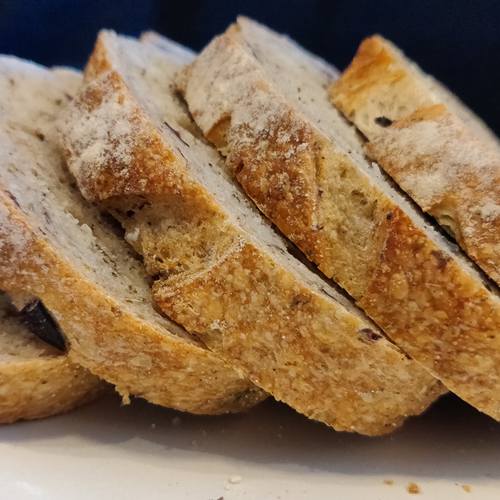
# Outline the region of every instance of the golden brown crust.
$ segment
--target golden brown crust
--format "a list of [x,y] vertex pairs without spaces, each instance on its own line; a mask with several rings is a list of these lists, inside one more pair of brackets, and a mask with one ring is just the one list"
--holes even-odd
[[101,393],[105,386],[100,380],[83,368],[73,363],[67,355],[6,363],[0,366],[0,424],[10,423],[20,420],[28,420],[46,417],[63,413],[91,401]]
[[[245,187],[250,196],[266,206],[269,212],[284,221],[284,231],[297,233],[297,239],[303,236],[306,228],[314,226],[315,219],[314,215],[319,196],[314,196],[316,177],[316,156],[320,147],[311,143],[312,132],[306,127],[296,131],[290,141],[295,145],[309,143],[312,147],[300,151],[294,156],[293,161],[280,161],[284,147],[289,147],[278,143],[277,138],[285,130],[289,129],[291,124],[285,122],[265,138],[269,141],[269,157],[260,161],[255,154],[260,138],[248,136],[248,141],[244,141],[245,146],[240,149],[238,156],[231,156],[231,161],[237,178]],[[227,133],[231,126],[230,121],[227,117],[218,122],[207,132],[206,137],[221,150],[229,146],[226,142]],[[302,241],[307,253],[315,253],[318,246],[318,235],[309,233]],[[263,176],[266,180],[267,185],[263,190],[262,183]],[[293,206],[289,205],[293,195]],[[245,130],[241,130],[241,135],[245,134]],[[279,182],[285,176],[285,182]],[[290,192],[297,185],[296,191]]]
[[496,140],[492,141],[483,124],[435,82],[419,72],[389,42],[377,36],[364,40],[350,65],[338,80],[331,85],[330,94],[333,102],[365,135],[369,141],[366,146],[367,154],[381,165],[394,179],[423,209],[437,219],[468,254],[496,283],[500,285],[500,244],[497,237],[500,232],[500,149]]
[[[332,117],[323,115],[321,121],[307,112],[326,109],[328,98],[325,89],[329,79],[318,72],[300,56],[296,66],[320,83],[306,95],[320,103],[307,107],[291,99],[266,72],[259,58],[266,58],[266,48],[262,46],[248,48],[249,36],[274,38],[269,50],[280,42],[269,31],[243,20],[243,27],[253,34],[243,36],[240,29],[231,28],[223,35],[213,40],[183,74],[180,85],[193,117],[207,137],[216,142],[226,156],[228,167],[264,213],[289,237],[315,261],[323,272],[337,281],[397,343],[460,396],[495,419],[500,419],[500,339],[497,333],[500,326],[500,304],[495,292],[490,293],[475,274],[413,214],[412,219],[401,210],[412,210],[403,200],[394,201],[376,184],[385,182],[374,173],[373,177],[366,174],[370,167],[355,151],[361,147],[359,141],[353,144],[348,128]],[[387,70],[382,77],[395,84],[402,76],[381,57],[377,64]],[[363,75],[363,85],[369,88],[379,81],[360,63],[358,73]],[[305,211],[306,219],[287,218],[285,207],[292,213],[298,203]],[[334,130],[325,129],[327,119],[340,130],[334,139]],[[292,140],[300,130],[300,149]],[[290,43],[283,51],[296,51]],[[222,118],[224,127],[216,127]],[[300,203],[307,199],[306,208]]]
[[[338,307],[334,308],[329,300],[311,291],[255,247],[247,243],[233,252],[220,264],[186,283],[169,286],[157,281],[154,291],[156,301],[174,319],[199,336],[208,346],[239,367],[251,380],[308,417],[325,422],[338,430],[377,435],[393,431],[410,415],[419,415],[444,389],[424,375],[419,367],[387,343],[380,334],[359,318]],[[192,311],[204,311],[203,316]]]
[[[39,298],[55,317],[69,342],[72,359],[103,379],[113,383],[126,401],[130,394],[143,397],[154,403],[190,412],[204,414],[217,414],[247,409],[263,398],[263,394],[208,351],[159,329],[122,309],[118,303],[103,290],[80,274],[70,263],[61,258],[35,227],[30,226],[29,221],[13,200],[4,192],[0,192],[0,242],[0,276],[3,290],[13,294],[27,293]],[[23,240],[24,259],[13,258],[15,241]]]
[[[138,116],[137,97],[123,85],[107,84],[120,78],[119,72],[110,62],[102,75],[93,63],[107,57],[112,59],[101,36],[86,72],[92,76],[73,104],[65,124],[64,141],[70,166],[85,193],[117,213],[136,249],[143,255],[150,273],[155,274],[154,296],[161,309],[262,388],[299,411],[339,429],[372,435],[390,432],[408,416],[420,413],[443,392],[443,387],[414,362],[410,360],[384,338],[373,325],[359,314],[351,313],[338,303],[311,287],[242,230],[202,182],[197,181],[188,168],[188,151],[196,149],[196,139],[183,130],[179,140],[171,132],[176,123],[166,127],[161,142],[134,142],[134,154],[126,156],[128,164],[116,169],[112,146],[105,145],[107,163],[93,164],[85,159],[86,146],[73,138],[79,121],[88,121],[102,115],[99,109],[101,101],[93,99],[94,88],[108,95],[115,95],[116,88],[124,111],[115,117],[120,124],[129,119],[131,108]],[[149,162],[153,158],[165,158],[161,150],[140,154],[140,148],[154,148],[159,144],[169,151],[178,151],[173,161]],[[153,133],[144,113],[141,117],[142,130],[133,130],[137,137],[160,137],[159,129]],[[148,174],[156,176],[155,189],[141,191],[139,200],[134,172],[142,172],[144,186],[152,186]],[[102,188],[101,175],[108,187],[114,185],[113,176],[129,180],[121,186],[122,194]],[[204,145],[202,161],[210,163],[210,152],[217,163],[219,159]],[[101,128],[110,125],[98,120],[94,127]],[[175,172],[175,183],[162,182],[162,177],[172,179]]]
[[391,211],[385,229],[386,238],[379,265],[372,278],[369,289],[359,301],[360,305],[374,318],[399,346],[429,369],[431,373],[443,380],[449,389],[495,418],[500,419],[498,364],[497,356],[500,351],[498,328],[500,322],[500,309],[492,298],[491,294],[482,284],[465,273],[459,263],[449,254],[432,245],[424,234],[416,228],[402,211],[397,208]]
[[[177,174],[175,166],[177,156],[173,151],[161,146],[161,139],[156,129],[149,124],[139,106],[133,104],[123,111],[126,119],[130,126],[134,139],[131,143],[130,155],[135,163],[140,167],[133,171],[126,168],[130,158],[120,158],[118,154],[113,157],[113,161],[104,161],[98,176],[87,175],[81,184],[80,188],[86,197],[93,200],[97,196],[106,199],[122,193],[126,193],[131,196],[146,193],[151,195],[160,194],[182,182],[182,177]],[[117,74],[112,71],[106,71],[108,64],[101,53],[99,38],[92,56],[92,64],[87,65],[86,72],[86,78],[93,78],[89,75],[101,75],[100,71],[105,71],[103,79],[94,85],[87,85],[80,99],[85,111],[90,112],[100,107],[105,100],[112,96],[119,102],[127,98],[128,91],[124,83]],[[165,162],[173,165],[172,169],[166,173],[158,166]],[[88,137],[82,134],[81,141],[87,141]],[[116,174],[121,171],[123,175]]]

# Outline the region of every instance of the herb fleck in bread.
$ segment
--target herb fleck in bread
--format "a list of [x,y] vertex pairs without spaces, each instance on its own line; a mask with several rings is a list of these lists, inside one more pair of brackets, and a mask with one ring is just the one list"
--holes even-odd
[[500,281],[500,148],[498,140],[479,119],[446,89],[412,63],[391,43],[379,36],[372,36],[363,42],[350,65],[337,81],[331,85],[330,92],[333,103],[358,127],[368,140],[365,149],[368,156],[374,160],[427,212],[433,216],[457,241],[460,245],[498,285]]
[[376,165],[365,161],[362,145],[355,131],[330,104],[327,89],[336,72],[289,40],[245,18],[240,18],[237,23],[211,42],[179,78],[179,84],[193,117],[207,138],[215,144],[226,157],[227,169],[260,208],[326,275],[335,279],[399,346],[464,399],[495,418],[500,420],[500,303],[497,289],[489,290],[471,264],[423,219],[421,215],[383,176]]
[[155,279],[153,294],[160,308],[262,388],[306,415],[342,430],[371,434],[390,432],[408,416],[420,413],[443,391],[442,386],[383,337],[379,330],[346,299],[290,255],[283,242],[225,173],[219,155],[195,136],[199,134],[174,90],[174,75],[179,68],[178,51],[172,53],[105,31],[100,34],[85,71],[86,85],[69,107],[61,123],[63,145],[68,157],[68,164],[85,196],[110,210],[125,228],[127,239],[143,257],[148,271]]
[[51,416],[68,411],[95,398],[105,385],[100,380],[85,369],[72,362],[71,357],[37,338],[24,324],[21,316],[17,313],[4,294],[0,294],[0,423],[10,423],[20,420],[29,420]]
[[51,71],[14,58],[2,57],[0,61],[0,80],[3,109],[8,109],[10,99],[16,98],[18,104],[0,119],[0,277],[2,288],[10,294],[25,294],[38,298],[52,314],[67,339],[72,360],[113,384],[127,401],[129,394],[144,397],[151,402],[194,413],[216,414],[246,409],[262,399],[265,395],[176,325],[160,316],[153,308],[147,279],[142,265],[122,239],[114,234],[113,227],[81,197],[64,167],[59,148],[54,144],[56,116],[82,81],[79,76],[67,71]]

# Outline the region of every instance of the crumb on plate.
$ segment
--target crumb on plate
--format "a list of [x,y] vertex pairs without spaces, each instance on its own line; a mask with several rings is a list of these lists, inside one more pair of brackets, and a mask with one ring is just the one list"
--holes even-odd
[[413,494],[417,494],[421,493],[421,491],[419,485],[413,482],[409,482],[411,483],[408,483],[407,488],[408,493]]

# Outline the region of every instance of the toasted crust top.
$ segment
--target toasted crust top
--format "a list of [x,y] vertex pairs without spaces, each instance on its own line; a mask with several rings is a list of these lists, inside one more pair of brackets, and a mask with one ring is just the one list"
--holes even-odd
[[[317,264],[321,270],[344,287],[393,340],[460,396],[495,418],[500,419],[500,340],[497,334],[500,324],[500,303],[496,288],[490,291],[475,270],[457,250],[425,223],[420,214],[383,177],[375,164],[368,164],[364,158],[362,144],[355,132],[329,104],[327,89],[332,77],[304,52],[271,31],[247,19],[240,20],[210,43],[178,81],[192,115],[207,138],[215,144],[225,156],[228,169],[264,213]],[[465,302],[474,305],[463,315]],[[398,73],[386,77],[397,79]]]
[[500,149],[498,141],[482,122],[468,110],[445,89],[407,60],[401,52],[379,35],[364,40],[350,65],[338,80],[331,85],[330,92],[333,103],[367,136],[366,153],[380,164],[403,189],[427,212],[434,216],[478,265],[499,285],[500,281]]

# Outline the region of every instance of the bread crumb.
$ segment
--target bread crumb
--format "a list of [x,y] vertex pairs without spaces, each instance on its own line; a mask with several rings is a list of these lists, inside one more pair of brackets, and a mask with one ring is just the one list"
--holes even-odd
[[465,492],[470,493],[471,491],[471,486],[467,484],[463,484],[462,487],[462,488]]
[[150,427],[152,428],[150,429],[155,429],[156,428],[156,424],[154,423],[152,423]]
[[242,481],[242,477],[238,475],[232,475],[234,476],[230,476],[228,480],[230,484],[237,484],[241,482]]
[[413,494],[417,494],[421,493],[420,487],[415,483],[414,482],[410,482],[409,484],[408,482],[407,489],[408,493]]
[[130,404],[131,403],[130,394],[126,391],[121,392],[121,391],[117,389],[121,397],[121,402],[122,406],[125,406]]
[[125,234],[125,238],[127,242],[132,243],[136,243],[138,240],[140,235],[140,231],[139,227],[135,227],[133,230],[129,231]]
[[172,418],[171,423],[174,426],[179,426],[181,423],[181,418],[178,416]]
[[384,479],[383,483],[387,485],[391,485],[390,486],[394,485],[394,480],[390,479]]

